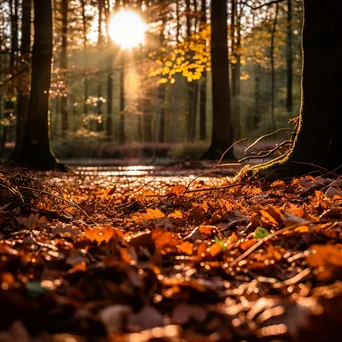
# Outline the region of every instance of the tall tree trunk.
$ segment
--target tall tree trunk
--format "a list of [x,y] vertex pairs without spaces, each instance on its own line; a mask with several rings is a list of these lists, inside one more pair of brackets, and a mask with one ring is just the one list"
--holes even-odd
[[261,171],[264,177],[264,172],[271,177],[288,177],[301,175],[311,171],[322,171],[321,167],[342,174],[342,136],[341,132],[342,120],[341,95],[342,91],[342,63],[342,45],[339,43],[342,35],[342,2],[338,0],[332,0],[328,3],[323,0],[304,0],[303,54],[302,91],[302,105],[298,130],[295,141],[290,154],[279,162],[266,165]]
[[81,0],[82,21],[83,29],[83,41],[84,59],[84,63],[86,71],[85,71],[83,79],[84,88],[84,92],[83,111],[84,115],[88,115],[88,106],[87,102],[89,95],[89,91],[88,70],[88,49],[87,28],[87,21],[85,9],[85,0]]
[[62,0],[61,4],[62,22],[62,34],[61,57],[61,64],[60,62],[63,77],[62,77],[64,88],[61,99],[61,119],[62,137],[66,137],[69,129],[68,114],[68,103],[67,99],[68,87],[67,73],[68,65],[67,53],[68,39],[68,20],[69,4],[69,0]]
[[232,84],[231,90],[232,100],[232,114],[234,130],[234,136],[237,140],[241,135],[240,108],[240,86],[241,58],[240,54],[241,42],[240,17],[238,9],[238,0],[231,0],[231,24],[230,31],[231,51],[233,59],[231,63],[231,68],[232,78],[231,76]]
[[179,0],[176,0],[176,42],[179,43],[180,39],[180,31],[181,27],[180,20],[180,7]]
[[[102,83],[102,74],[101,70],[103,61],[100,61],[97,82],[97,111],[98,119],[96,122],[96,128],[97,132],[102,132],[103,130],[103,122],[102,118],[103,110],[103,104]],[[97,44],[99,51],[101,51],[103,43],[103,33],[102,26],[103,20],[102,22],[103,8],[104,8],[103,3],[104,0],[99,0],[98,3],[98,40]]]
[[[187,132],[187,139],[189,142],[193,142],[195,138],[196,127],[197,97],[198,81],[192,81],[187,84],[188,90],[188,100],[187,109],[188,113]],[[193,15],[191,9],[191,0],[186,0],[186,25],[187,39],[190,40],[192,33],[192,22],[191,18]],[[193,25],[195,29],[195,27],[197,26]]]
[[[200,85],[200,139],[201,141],[205,141],[207,137],[207,120],[206,116],[207,96],[207,73],[208,72],[204,71],[202,77]],[[204,29],[207,23],[206,16],[207,7],[206,4],[206,0],[201,0],[201,29]],[[207,42],[203,42],[204,45]]]
[[[172,99],[172,142],[175,143],[177,142],[177,137],[178,125],[177,120],[179,113],[179,78],[176,74],[175,77],[175,83],[171,85]],[[180,40],[180,31],[181,27],[180,18],[180,7],[179,0],[176,0],[176,44],[179,44]]]
[[[125,93],[125,74],[124,65],[121,65],[121,67],[119,71],[120,94],[119,103],[119,116],[120,114],[119,121],[119,132],[118,136],[120,145],[125,143]],[[124,53],[124,51],[121,52]]]
[[[227,38],[228,34],[227,29],[227,4],[226,0],[216,0],[211,2],[211,21],[212,25],[211,36],[211,49],[212,71],[212,87],[213,109],[213,125],[211,145],[203,157],[205,159],[218,159],[226,149],[232,145],[233,141],[233,134],[231,114],[230,84],[229,82],[228,49]],[[232,150],[225,155],[227,159],[234,159],[234,153]]]
[[28,109],[29,101],[29,96],[30,70],[29,63],[30,59],[31,37],[31,22],[32,0],[23,0],[22,5],[22,18],[21,39],[19,64],[20,66],[20,72],[22,72],[18,80],[17,91],[17,109],[16,132],[16,144],[13,153],[15,153],[23,138]]
[[275,131],[276,127],[275,117],[275,113],[276,91],[276,85],[275,64],[275,58],[274,54],[275,46],[275,38],[277,26],[279,8],[279,4],[277,2],[276,4],[276,8],[274,21],[271,34],[271,50],[270,48],[271,54],[271,106],[271,118],[272,130]]
[[180,78],[178,76],[180,75],[175,75],[175,83],[171,85],[172,97],[172,142],[176,144],[177,140],[178,124],[177,119],[179,112],[179,85]]
[[107,68],[107,104],[106,127],[106,135],[108,139],[111,139],[113,134],[112,130],[113,110],[113,52],[112,47],[111,49],[112,44],[109,37],[109,27],[110,13],[111,11],[110,6],[110,2],[111,1],[107,0],[105,8],[106,22],[107,33],[108,45]]
[[[11,46],[9,66],[9,74],[13,75],[16,73],[18,50],[18,0],[10,0],[9,3],[10,7],[11,21]],[[15,89],[17,84],[17,80],[13,78],[10,82],[7,93],[5,104],[5,111],[4,116],[8,119],[15,115],[15,105],[14,101],[15,95]],[[13,131],[11,126],[4,125],[3,130],[3,135],[1,138],[1,145],[0,150],[5,150],[5,145],[7,141],[11,141],[13,138]]]
[[52,45],[52,13],[51,0],[34,0],[34,42],[32,56],[32,67],[31,88],[27,121],[25,129],[24,137],[18,150],[18,154],[12,159],[16,165],[42,170],[49,170],[63,167],[58,162],[50,150],[49,133],[49,113],[48,108],[51,77]]
[[159,127],[158,131],[157,142],[165,142],[165,100],[166,88],[165,84],[160,84],[158,87],[158,102],[159,106],[158,110],[159,116]]
[[286,109],[288,113],[292,113],[293,107],[292,93],[293,93],[292,87],[293,79],[293,66],[292,43],[292,0],[287,0],[287,41],[286,58],[287,72],[286,70],[287,76],[287,80],[286,103]]
[[250,132],[251,133],[252,133],[256,130],[258,125],[260,121],[260,70],[261,68],[259,64],[255,64],[255,78],[254,97],[254,103],[253,118],[251,123]]

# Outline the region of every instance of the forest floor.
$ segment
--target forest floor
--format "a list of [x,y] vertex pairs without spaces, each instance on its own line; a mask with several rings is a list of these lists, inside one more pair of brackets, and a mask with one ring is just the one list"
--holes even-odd
[[289,180],[278,180],[274,182],[235,180],[229,177],[195,177],[192,170],[171,170],[163,176],[143,173],[130,174],[79,170],[75,173],[25,173],[2,168],[0,178],[0,341],[40,342],[125,341],[342,341],[342,179],[330,173],[317,177],[308,176]]

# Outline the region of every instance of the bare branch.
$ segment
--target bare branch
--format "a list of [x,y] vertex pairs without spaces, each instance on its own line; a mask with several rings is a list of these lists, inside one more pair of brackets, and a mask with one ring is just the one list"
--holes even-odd
[[286,1],[284,0],[273,0],[261,5],[255,6],[250,5],[247,3],[248,1],[249,0],[245,1],[243,5],[248,7],[249,8],[253,10],[257,10],[262,8],[264,7],[271,6],[271,5],[280,3]]

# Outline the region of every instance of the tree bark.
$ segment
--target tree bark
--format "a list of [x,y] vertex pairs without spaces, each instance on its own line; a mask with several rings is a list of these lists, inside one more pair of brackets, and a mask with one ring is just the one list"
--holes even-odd
[[51,0],[34,0],[34,42],[32,56],[32,67],[31,88],[27,121],[25,129],[24,137],[19,147],[17,155],[11,160],[17,165],[40,170],[63,169],[62,165],[60,164],[50,150],[49,135],[49,126],[50,120],[48,108],[51,76],[52,44],[52,15]]
[[[211,2],[211,21],[212,25],[211,36],[211,49],[212,71],[212,90],[213,112],[213,126],[211,144],[208,150],[202,158],[205,159],[218,159],[226,149],[230,147],[233,143],[233,134],[231,114],[231,104],[228,61],[227,26],[227,4],[226,0],[216,0]],[[233,150],[226,154],[226,159],[235,159]]]

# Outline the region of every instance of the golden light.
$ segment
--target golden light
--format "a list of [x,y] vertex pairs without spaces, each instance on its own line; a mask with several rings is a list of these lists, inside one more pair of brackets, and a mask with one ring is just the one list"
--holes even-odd
[[121,10],[112,17],[109,24],[109,34],[112,40],[118,44],[123,49],[127,49],[132,48],[144,42],[144,36],[147,26],[139,15],[139,14],[131,10]]

